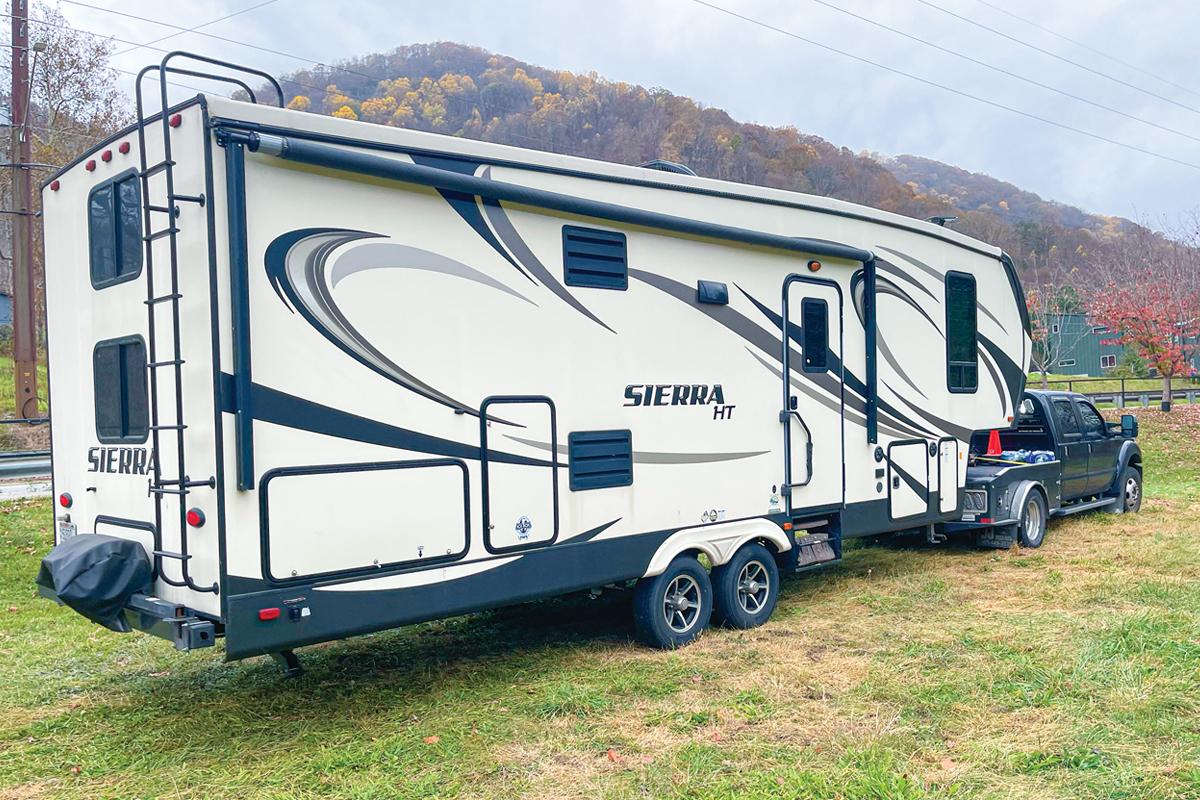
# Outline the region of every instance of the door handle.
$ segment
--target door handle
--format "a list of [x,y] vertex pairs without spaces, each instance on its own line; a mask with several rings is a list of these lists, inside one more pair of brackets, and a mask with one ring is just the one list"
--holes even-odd
[[892,483],[894,489],[898,489],[900,484],[900,478],[897,476],[893,476]]

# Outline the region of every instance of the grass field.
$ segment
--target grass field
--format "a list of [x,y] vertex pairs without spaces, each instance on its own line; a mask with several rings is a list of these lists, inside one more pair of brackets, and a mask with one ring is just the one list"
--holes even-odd
[[966,546],[854,547],[836,567],[786,580],[776,617],[754,632],[712,631],[677,653],[651,651],[632,644],[628,597],[564,598],[307,649],[305,677],[287,681],[267,658],[225,665],[218,651],[180,654],[150,636],[112,634],[33,596],[31,578],[50,543],[50,506],[41,500],[0,507],[0,800],[61,797],[166,798],[569,798],[1200,798],[1200,408],[1179,406],[1170,416],[1139,409],[1147,469],[1147,501],[1139,516],[1092,515],[1053,523],[1041,550],[991,552]]

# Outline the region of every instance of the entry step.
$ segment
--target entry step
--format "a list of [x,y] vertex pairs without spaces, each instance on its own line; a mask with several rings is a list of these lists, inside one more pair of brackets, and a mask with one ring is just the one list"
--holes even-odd
[[801,569],[838,560],[838,555],[828,533],[808,533],[796,537],[796,545],[797,557],[796,568]]

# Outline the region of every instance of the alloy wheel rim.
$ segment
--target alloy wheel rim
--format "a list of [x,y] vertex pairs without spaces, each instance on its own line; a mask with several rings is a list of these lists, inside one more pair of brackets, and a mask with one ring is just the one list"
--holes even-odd
[[765,605],[769,596],[770,588],[770,577],[764,565],[757,561],[750,561],[739,572],[737,583],[737,599],[741,608],[749,614],[754,615],[760,612]]
[[1026,535],[1031,541],[1035,541],[1040,538],[1041,532],[1042,518],[1041,507],[1035,499],[1030,499],[1027,505],[1026,516]]
[[664,619],[669,628],[676,633],[686,633],[695,625],[700,613],[700,588],[698,582],[689,575],[679,575],[670,582],[664,595],[663,606]]

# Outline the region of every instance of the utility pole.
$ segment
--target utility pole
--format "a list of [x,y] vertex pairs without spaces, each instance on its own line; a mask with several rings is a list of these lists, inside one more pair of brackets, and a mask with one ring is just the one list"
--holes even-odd
[[40,417],[37,399],[36,329],[34,324],[32,191],[30,138],[28,134],[28,109],[30,98],[30,50],[28,44],[28,0],[11,0],[12,40],[11,144],[13,213],[12,218],[13,269],[12,288],[16,414],[20,418]]

